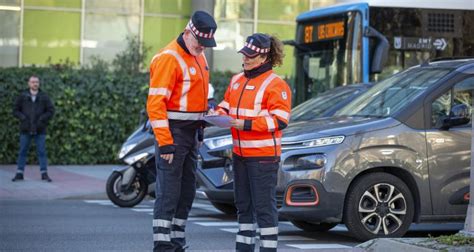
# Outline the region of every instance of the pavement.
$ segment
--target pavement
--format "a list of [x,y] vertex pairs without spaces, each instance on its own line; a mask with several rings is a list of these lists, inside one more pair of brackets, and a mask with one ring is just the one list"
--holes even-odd
[[[45,199],[49,200],[60,199],[107,199],[105,191],[105,185],[108,177],[115,168],[120,168],[120,165],[54,165],[48,166],[48,174],[52,178],[53,182],[42,181],[39,166],[33,165],[26,166],[24,175],[26,180],[14,182],[11,181],[16,172],[16,165],[0,165],[0,200],[32,200]],[[474,246],[450,246],[436,243],[432,238],[384,238],[382,239],[374,239],[361,244],[351,250],[354,251],[386,252],[397,251],[418,251],[422,252],[441,251],[474,251]]]
[[107,199],[105,191],[105,185],[108,177],[115,168],[119,168],[119,165],[62,165],[54,165],[48,166],[48,173],[53,182],[42,181],[39,166],[34,165],[26,166],[24,174],[25,180],[13,182],[11,180],[14,176],[16,172],[16,165],[0,165],[0,199],[14,199],[21,200],[44,199]]

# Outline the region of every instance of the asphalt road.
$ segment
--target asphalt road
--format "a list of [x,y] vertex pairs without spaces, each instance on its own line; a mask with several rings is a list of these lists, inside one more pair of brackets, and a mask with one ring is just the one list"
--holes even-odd
[[[0,251],[105,251],[151,251],[152,245],[152,201],[148,200],[133,208],[119,208],[115,206],[108,200],[0,200]],[[189,219],[186,236],[189,246],[188,251],[232,251],[234,247],[235,232],[237,231],[237,223],[235,217],[222,214],[204,200],[196,200]],[[310,233],[299,230],[288,222],[281,221],[279,227],[279,251],[351,251],[359,242],[351,238],[344,225],[339,225],[326,233]],[[453,234],[464,226],[460,224],[433,224],[413,225],[406,237],[426,237],[430,235]]]

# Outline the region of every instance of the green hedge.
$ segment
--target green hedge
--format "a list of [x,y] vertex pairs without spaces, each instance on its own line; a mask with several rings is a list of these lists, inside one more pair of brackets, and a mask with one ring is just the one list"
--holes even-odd
[[[117,163],[117,153],[121,145],[128,135],[137,127],[140,116],[140,110],[145,108],[146,98],[148,87],[148,73],[137,73],[115,72],[100,68],[88,69],[76,69],[66,66],[54,66],[47,68],[28,67],[20,68],[0,68],[0,116],[2,122],[0,126],[0,164],[15,163],[19,146],[19,127],[17,119],[12,116],[12,106],[17,95],[23,90],[27,88],[27,79],[33,74],[40,77],[40,88],[47,92],[55,104],[56,112],[48,127],[47,142],[49,164],[96,164]],[[216,97],[219,102],[230,80],[231,73],[211,73],[213,84],[216,90]],[[36,155],[32,144],[30,151],[29,163],[36,162]]]

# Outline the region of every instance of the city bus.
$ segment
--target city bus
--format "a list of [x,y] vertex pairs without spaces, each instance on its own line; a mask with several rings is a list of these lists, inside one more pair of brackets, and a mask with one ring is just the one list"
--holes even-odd
[[441,0],[419,1],[393,0],[389,1],[377,0],[342,4],[311,10],[300,14],[296,20],[297,26],[295,40],[285,42],[295,48],[296,65],[294,79],[295,103],[298,104],[322,92],[338,86],[356,83],[367,83],[380,80],[408,67],[415,65],[437,58],[444,58],[474,56],[474,2],[470,0],[455,0],[449,1]]

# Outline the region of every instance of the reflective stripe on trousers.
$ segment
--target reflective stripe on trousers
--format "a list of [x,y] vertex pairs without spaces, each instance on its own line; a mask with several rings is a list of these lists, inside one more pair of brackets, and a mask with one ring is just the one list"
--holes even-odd
[[[276,195],[277,173],[280,162],[258,161],[250,161],[235,155],[233,157],[235,202],[238,212],[239,231],[236,237],[236,250],[241,251],[253,251],[255,244],[256,226],[260,227],[260,251],[276,251],[277,246],[278,228],[278,216],[276,204]],[[257,225],[252,222],[256,219]]]
[[[180,251],[186,245],[185,232],[186,221],[193,202],[196,190],[196,186],[195,172],[197,161],[197,131],[189,129],[170,128],[176,147],[173,160],[171,164],[161,158],[157,159],[156,166],[157,175],[156,178],[156,198],[154,208],[153,232],[154,234],[154,251]],[[159,149],[155,142],[155,156],[159,157]]]

